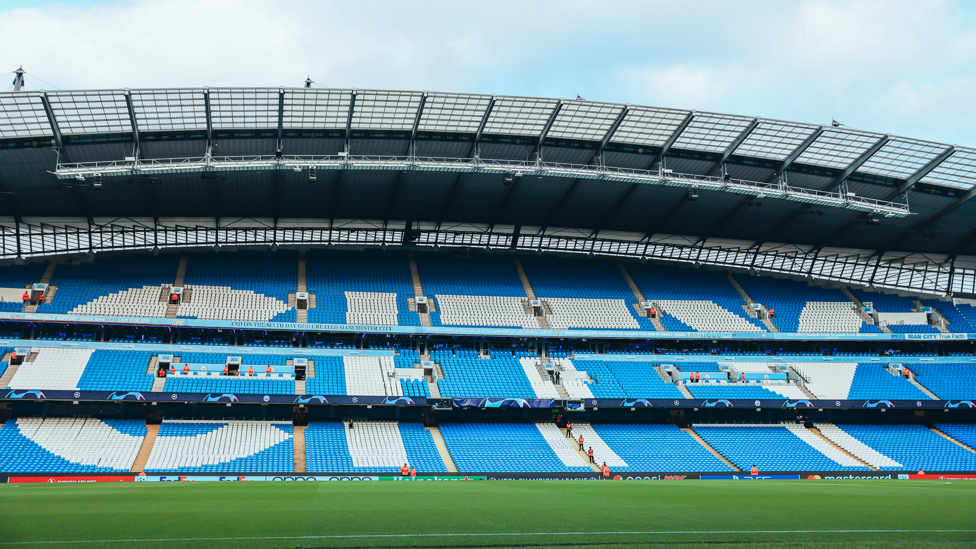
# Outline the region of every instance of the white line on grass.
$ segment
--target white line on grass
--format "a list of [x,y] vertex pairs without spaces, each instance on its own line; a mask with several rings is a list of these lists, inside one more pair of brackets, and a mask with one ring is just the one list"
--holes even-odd
[[167,538],[145,539],[82,540],[0,542],[0,546],[78,543],[100,544],[105,543],[170,542],[247,541],[272,540],[333,539],[407,538],[442,537],[507,537],[530,536],[569,536],[592,535],[703,535],[726,534],[795,534],[812,533],[823,534],[846,533],[975,533],[974,529],[860,529],[845,529],[843,530],[731,530],[709,531],[621,531],[595,532],[545,532],[527,533],[517,532],[495,533],[440,533],[333,535],[234,537]]

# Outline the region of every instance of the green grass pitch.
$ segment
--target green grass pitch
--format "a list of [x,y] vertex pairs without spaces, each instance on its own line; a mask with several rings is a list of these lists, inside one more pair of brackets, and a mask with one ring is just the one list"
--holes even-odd
[[452,482],[129,483],[73,485],[0,485],[0,547],[165,548],[461,547],[758,547],[781,548],[864,547],[976,547],[976,481],[476,481]]

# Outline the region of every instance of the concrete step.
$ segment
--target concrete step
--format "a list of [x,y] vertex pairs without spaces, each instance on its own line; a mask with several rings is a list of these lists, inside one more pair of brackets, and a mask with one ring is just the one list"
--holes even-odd
[[557,392],[557,393],[561,399],[566,400],[570,400],[570,397],[565,389],[561,384],[558,384],[554,386]]
[[817,400],[817,397],[804,386],[799,386],[798,384],[798,387],[808,398],[813,400]]
[[157,355],[154,355],[150,358],[146,373],[148,375],[155,375],[155,372],[158,359]]
[[295,380],[295,395],[303,395],[307,394],[306,391],[306,380]]
[[768,314],[761,314],[757,315],[753,306],[756,302],[751,298],[734,277],[731,272],[726,271],[726,277],[740,295],[746,302],[743,307],[747,315],[753,318],[759,318],[770,332],[778,333],[779,331],[772,320],[768,318]]
[[437,386],[436,380],[428,380],[429,389],[431,398],[442,398],[440,394],[438,384]]
[[181,300],[182,303],[190,303],[192,299],[193,288],[185,287],[184,290]]
[[168,303],[165,318],[175,319],[177,315],[179,304],[169,304]]
[[[583,459],[586,464],[591,467],[594,471],[599,472],[601,471],[600,466],[594,463],[590,463],[589,457],[586,451],[579,450],[579,446],[577,442],[578,439],[575,439],[570,442],[571,445]],[[565,436],[566,432],[566,428],[561,428],[560,430]]]
[[694,399],[694,397],[690,392],[684,385],[676,384],[676,386],[681,393],[683,394],[686,399]]
[[316,377],[315,376],[315,368],[314,359],[309,359],[307,365],[306,374],[306,378]]
[[[661,331],[663,332],[668,330],[663,326],[660,320],[660,313],[658,315],[652,318],[648,318],[657,331]],[[643,308],[639,302],[631,304],[638,316],[643,317],[645,316],[645,312]],[[661,312],[661,309],[654,304],[655,311]]]
[[41,302],[45,304],[50,304],[55,296],[57,292],[58,288],[57,286],[51,286],[49,285],[48,289],[44,293],[44,300]]
[[160,424],[146,424],[147,432],[136,458],[130,470],[131,473],[138,473],[143,472],[151,453],[160,428]]
[[306,258],[306,251],[303,247],[298,253],[297,287],[297,292],[307,292],[307,286],[306,267],[307,263]]
[[953,437],[949,435],[934,427],[929,428],[935,433],[958,445],[967,450],[971,452],[976,453],[976,449],[973,448],[959,441]]
[[414,297],[418,297],[425,296],[420,277],[418,264],[417,263],[415,254],[411,253],[408,256],[409,265],[414,293]]
[[809,427],[808,430],[825,441],[833,447],[840,451],[844,454],[855,460],[862,465],[870,468],[875,471],[881,470],[865,462],[842,447],[838,445],[821,433],[821,431],[815,427]]
[[159,301],[161,303],[166,303],[169,298],[171,290],[171,286],[162,286]]
[[157,376],[158,377],[154,377],[153,386],[152,384],[151,392],[163,392],[166,378],[162,378]]
[[519,277],[522,283],[526,296],[531,300],[538,299],[533,289],[522,264],[519,257],[513,255],[513,260]]
[[446,444],[440,431],[438,426],[433,426],[431,427],[426,427],[426,430],[431,433],[434,442],[439,454],[444,462],[448,472],[459,472],[447,448]]
[[294,473],[303,473],[307,472],[306,459],[306,451],[305,434],[306,426],[293,426],[293,439],[294,461]]
[[58,260],[50,260],[46,266],[44,271],[37,283],[41,283],[50,285],[52,280],[58,264]]
[[9,359],[6,357],[4,358],[8,360],[8,367],[0,378],[0,389],[6,389],[19,368],[21,365],[15,365],[9,364]]
[[712,447],[703,439],[690,427],[686,427],[681,429],[689,434],[701,445],[735,471],[741,472],[743,470],[740,469],[734,464]]
[[184,286],[188,263],[189,257],[186,255],[182,255],[180,258],[175,278],[174,279],[174,286],[179,287]]
[[618,260],[616,263],[620,271],[638,302],[638,307],[640,302],[647,301],[631,276],[624,263]]
[[913,374],[909,381],[933,400],[941,400],[938,396],[918,382]]

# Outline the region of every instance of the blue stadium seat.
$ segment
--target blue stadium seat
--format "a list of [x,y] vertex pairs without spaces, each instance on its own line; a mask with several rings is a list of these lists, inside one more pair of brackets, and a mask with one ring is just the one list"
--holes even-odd
[[882,467],[887,470],[899,470],[935,472],[958,471],[976,471],[976,454],[968,451],[921,425],[898,425],[894,424],[880,425],[838,424],[837,426],[855,438],[884,455],[902,464],[903,467]]
[[466,472],[585,472],[592,473],[593,469],[583,466],[566,466],[559,458],[534,424],[470,423],[441,423],[440,430],[452,458],[459,471]]

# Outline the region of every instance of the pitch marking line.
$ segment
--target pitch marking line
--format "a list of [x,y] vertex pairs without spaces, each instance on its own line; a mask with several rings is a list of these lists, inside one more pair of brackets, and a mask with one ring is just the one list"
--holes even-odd
[[569,536],[592,535],[703,535],[726,534],[790,534],[813,533],[823,534],[844,533],[975,533],[974,529],[875,529],[848,529],[844,530],[733,530],[711,531],[638,531],[582,532],[490,533],[436,533],[414,534],[371,534],[349,535],[286,536],[236,537],[165,538],[149,539],[81,540],[0,542],[0,546],[15,545],[29,545],[79,543],[99,544],[110,543],[224,541],[293,540],[346,539],[407,538],[446,537],[507,537],[530,536]]

